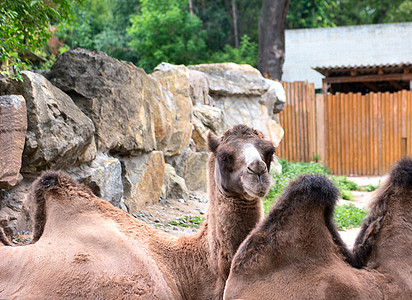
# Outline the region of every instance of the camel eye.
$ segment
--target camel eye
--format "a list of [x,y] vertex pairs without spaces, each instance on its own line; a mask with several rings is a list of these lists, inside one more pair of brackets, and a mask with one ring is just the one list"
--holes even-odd
[[222,162],[226,163],[231,161],[231,155],[227,153],[223,153],[219,155],[219,160]]

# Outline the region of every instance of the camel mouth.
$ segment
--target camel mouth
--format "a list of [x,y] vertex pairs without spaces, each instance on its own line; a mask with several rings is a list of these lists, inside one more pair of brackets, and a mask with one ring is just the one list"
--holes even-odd
[[256,189],[252,189],[246,185],[244,185],[244,189],[246,193],[250,196],[254,198],[257,197],[261,198],[265,196],[266,196],[267,192],[268,193],[270,185],[267,187],[261,186],[260,188]]

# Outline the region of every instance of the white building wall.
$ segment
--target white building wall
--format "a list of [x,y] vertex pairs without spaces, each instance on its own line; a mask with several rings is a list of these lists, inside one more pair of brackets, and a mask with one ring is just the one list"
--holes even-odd
[[286,30],[285,35],[285,60],[283,68],[283,72],[282,81],[306,81],[315,83],[315,88],[321,88],[323,76],[319,73],[312,69],[312,67],[335,66],[353,66],[370,65],[391,64],[412,62],[412,22],[407,23],[400,23],[371,25],[349,26],[330,28],[304,29]]

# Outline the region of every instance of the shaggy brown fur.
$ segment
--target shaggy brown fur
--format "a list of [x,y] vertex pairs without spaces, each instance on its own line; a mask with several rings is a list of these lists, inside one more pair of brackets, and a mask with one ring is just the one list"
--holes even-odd
[[379,189],[371,206],[371,211],[363,223],[361,230],[354,244],[354,252],[358,267],[368,267],[383,274],[391,284],[389,299],[411,299],[412,295],[412,158],[403,158],[392,167],[387,180]]
[[231,270],[225,290],[225,299],[383,299],[385,292],[385,282],[383,276],[370,272],[353,268],[348,263],[354,263],[353,256],[341,239],[332,218],[334,207],[338,198],[338,191],[331,181],[320,175],[305,175],[292,182],[269,213],[268,217],[257,226],[240,246],[233,260]]
[[[231,260],[239,245],[262,217],[262,205],[260,197],[267,193],[270,186],[270,161],[275,150],[271,142],[264,140],[260,132],[241,125],[228,130],[219,138],[211,134],[208,139],[211,152],[209,162],[209,207],[207,220],[199,232],[193,236],[177,238],[155,229],[136,219],[96,197],[89,190],[61,172],[46,172],[33,184],[33,195],[37,206],[33,245],[18,247],[0,247],[0,298],[23,298],[29,295],[34,298],[175,299],[221,299],[225,281],[229,273]],[[258,150],[251,151],[251,144]]]

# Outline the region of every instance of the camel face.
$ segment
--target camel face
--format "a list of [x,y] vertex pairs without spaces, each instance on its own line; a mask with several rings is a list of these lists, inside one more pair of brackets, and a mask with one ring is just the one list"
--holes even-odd
[[219,139],[212,134],[209,134],[209,147],[215,158],[214,175],[217,187],[223,195],[230,197],[242,195],[243,198],[252,199],[266,195],[272,183],[269,169],[276,149],[270,141],[264,139],[263,135],[259,132],[243,125],[238,125],[227,131]]

